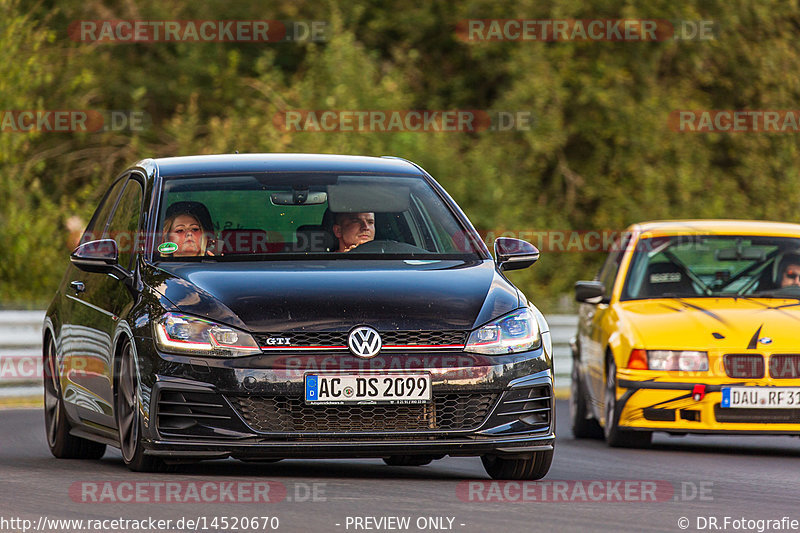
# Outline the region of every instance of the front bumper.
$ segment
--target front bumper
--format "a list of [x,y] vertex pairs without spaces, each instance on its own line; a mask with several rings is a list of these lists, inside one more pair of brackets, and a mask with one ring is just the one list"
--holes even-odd
[[[630,430],[659,431],[680,434],[688,433],[703,434],[800,435],[800,409],[777,408],[773,409],[755,408],[751,409],[721,408],[722,387],[743,386],[774,387],[778,386],[793,387],[800,386],[797,382],[774,383],[761,380],[724,380],[684,381],[638,380],[621,373],[618,377],[618,386],[622,394],[618,397],[616,414],[619,426]],[[699,399],[693,396],[698,385],[703,394]]]
[[360,439],[336,441],[284,442],[261,441],[229,443],[209,442],[192,442],[160,440],[151,442],[145,454],[168,458],[189,459],[219,459],[229,457],[240,459],[309,458],[374,458],[394,455],[473,456],[488,454],[494,454],[527,456],[534,452],[553,450],[554,434],[533,437],[484,439],[478,440],[471,439],[423,442],[412,440],[373,441]]
[[[365,457],[383,457],[391,455],[473,456],[486,454],[523,455],[553,449],[554,435],[552,366],[549,355],[541,348],[530,352],[491,358],[462,353],[426,355],[389,355],[370,360],[368,369],[351,356],[303,356],[300,365],[272,355],[238,360],[210,360],[158,354],[159,366],[142,378],[144,404],[142,408],[145,453],[175,460],[193,460],[230,457],[245,459]],[[305,373],[391,373],[430,372],[434,402],[425,405],[395,406],[347,405],[339,406],[309,406],[303,402]]]

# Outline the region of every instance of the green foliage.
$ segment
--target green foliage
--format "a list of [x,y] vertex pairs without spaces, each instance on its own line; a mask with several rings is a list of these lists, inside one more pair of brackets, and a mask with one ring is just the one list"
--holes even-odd
[[[402,156],[420,163],[450,191],[480,231],[493,235],[551,230],[621,230],[632,222],[662,218],[753,218],[800,222],[798,136],[790,133],[681,133],[668,128],[670,111],[684,109],[796,109],[800,94],[800,43],[795,39],[800,17],[797,0],[767,0],[757,3],[718,0],[629,2],[623,0],[489,1],[408,3],[359,0],[345,3],[279,0],[257,8],[244,1],[149,0],[108,4],[93,0],[66,0],[27,12],[18,0],[0,0],[0,54],[7,59],[0,63],[0,109],[121,109],[147,112],[151,124],[146,130],[73,134],[0,132],[0,234],[10,251],[0,265],[0,306],[41,305],[54,291],[70,250],[65,223],[76,214],[86,223],[107,184],[129,163],[144,157],[227,152],[312,152]],[[455,32],[459,20],[489,18],[648,18],[716,21],[717,39],[708,41],[615,42],[463,42]],[[327,41],[314,43],[186,43],[108,44],[75,42],[67,36],[68,24],[82,19],[217,20],[325,20]],[[534,120],[529,131],[461,133],[284,132],[274,118],[287,110],[347,110],[470,109],[530,112]],[[604,254],[545,251],[536,267],[509,275],[544,311],[566,310],[573,281],[593,276]]]

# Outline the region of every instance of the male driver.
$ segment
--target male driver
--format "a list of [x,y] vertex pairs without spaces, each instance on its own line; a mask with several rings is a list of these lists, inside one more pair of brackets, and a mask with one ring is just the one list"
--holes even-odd
[[375,234],[375,220],[374,213],[370,212],[362,212],[358,213],[337,213],[335,217],[335,222],[332,228],[333,232],[339,243],[338,252],[346,252],[351,250],[361,244],[374,240]]
[[796,286],[800,286],[800,256],[794,255],[787,255],[781,262],[781,270],[780,287]]

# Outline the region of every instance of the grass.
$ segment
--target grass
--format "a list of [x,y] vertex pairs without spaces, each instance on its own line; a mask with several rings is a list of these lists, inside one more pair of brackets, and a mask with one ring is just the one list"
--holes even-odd
[[0,398],[0,409],[34,408],[43,408],[43,399],[42,395],[32,395],[34,396],[14,397]]

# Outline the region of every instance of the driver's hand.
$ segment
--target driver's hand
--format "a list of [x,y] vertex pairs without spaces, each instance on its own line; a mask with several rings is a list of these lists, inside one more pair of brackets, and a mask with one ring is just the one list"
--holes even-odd
[[358,244],[354,244],[344,249],[343,252],[348,252],[360,245],[357,243]]

